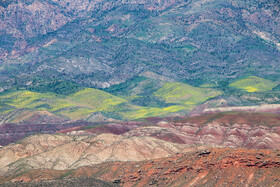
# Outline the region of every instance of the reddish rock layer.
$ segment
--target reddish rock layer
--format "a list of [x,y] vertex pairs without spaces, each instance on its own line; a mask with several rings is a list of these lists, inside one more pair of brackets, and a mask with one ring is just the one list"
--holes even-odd
[[211,122],[228,123],[232,123],[230,124],[236,123],[253,125],[257,125],[274,126],[280,125],[280,116],[279,114],[265,113],[245,112],[223,112],[221,113],[216,113],[201,115],[187,118],[183,118],[176,120],[179,122],[186,122],[199,124],[203,124]]
[[33,170],[20,175],[1,178],[2,181],[23,181],[27,182],[63,178],[78,178],[87,176],[117,183],[124,186],[175,186],[251,186],[280,186],[280,151],[262,150],[234,149],[230,148],[212,148],[208,150],[182,154],[178,154],[172,157],[140,162],[111,162],[90,167],[84,167],[74,170],[61,171],[47,170]]

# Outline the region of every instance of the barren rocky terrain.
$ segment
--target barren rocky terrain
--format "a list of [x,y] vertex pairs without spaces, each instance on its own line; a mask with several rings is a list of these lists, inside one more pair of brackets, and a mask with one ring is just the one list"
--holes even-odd
[[101,134],[96,136],[74,137],[63,135],[38,135],[32,136],[23,140],[19,143],[10,145],[1,149],[0,157],[1,169],[1,175],[9,175],[15,173],[23,172],[32,169],[37,169],[46,168],[58,170],[73,169],[80,168],[78,167],[97,164],[105,162],[126,161],[140,161],[170,156],[180,152],[185,152],[193,149],[186,145],[168,142],[150,137],[132,137],[108,134]]
[[122,186],[206,186],[278,186],[279,182],[280,172],[279,174],[280,160],[279,151],[265,150],[240,149],[224,148],[208,148],[210,149],[197,151],[181,154],[177,154],[171,157],[156,159],[140,162],[111,162],[88,167],[82,167],[76,170],[71,170],[59,171],[44,169],[46,170],[30,170],[19,175],[13,176],[4,180],[19,181],[29,182],[34,181],[57,179],[62,177],[66,179],[71,178],[78,178],[86,176],[100,179],[116,183]]
[[[280,135],[279,116],[275,114],[245,112],[232,112],[226,113],[206,114],[188,118],[149,118],[144,122],[109,123],[96,126],[80,126],[63,129],[53,134],[42,134],[30,136],[19,141],[0,148],[0,180],[2,184],[8,185],[12,184],[37,185],[43,181],[54,180],[55,184],[59,184],[64,181],[63,185],[69,179],[75,178],[79,181],[82,177],[89,177],[87,184],[94,179],[104,180],[118,185],[129,186],[133,185],[140,186],[152,185],[159,186],[194,186],[198,185],[219,186],[238,185],[261,186],[265,185],[272,186],[278,184],[279,176],[280,159],[279,155]],[[234,122],[229,124],[228,120]]]

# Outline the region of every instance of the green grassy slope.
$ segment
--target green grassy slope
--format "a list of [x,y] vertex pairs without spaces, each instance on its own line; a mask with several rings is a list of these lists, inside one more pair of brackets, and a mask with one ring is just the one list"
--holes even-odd
[[[158,75],[153,74],[154,78],[144,77],[137,77],[123,83],[104,90],[89,88],[78,88],[75,93],[67,92],[72,94],[56,94],[59,92],[37,92],[23,89],[19,90],[8,91],[0,94],[0,116],[19,109],[27,109],[33,111],[47,111],[53,114],[63,116],[73,120],[86,119],[97,112],[101,112],[106,117],[125,120],[131,120],[148,117],[157,116],[164,116],[172,114],[186,114],[198,105],[203,103],[209,99],[213,98],[220,95],[226,96],[226,93],[224,93],[217,88],[212,88],[196,87],[183,83],[168,81]],[[240,97],[245,94],[264,94],[273,89],[278,84],[268,80],[252,76],[235,81],[228,86],[231,88],[231,94],[235,93],[238,94],[240,89],[245,91]],[[253,95],[252,98],[258,97]],[[262,96],[265,98],[268,96]]]
[[249,76],[249,77],[236,81],[229,85],[231,87],[243,90],[249,92],[263,92],[272,90],[273,88],[277,86],[277,83],[272,82],[272,81],[261,78],[254,76]]
[[210,98],[212,98],[216,96],[221,94],[221,92],[213,89],[200,88],[194,87],[190,85],[181,83],[166,83],[163,87],[154,93],[154,97],[155,96],[162,99],[167,103],[174,103],[186,106],[190,108],[205,101]]
[[130,80],[120,84],[112,86],[104,90],[114,95],[125,98],[126,99],[131,103],[135,105],[147,107],[158,107],[160,108],[169,106],[171,105],[164,102],[153,96],[153,93],[162,87],[166,82],[166,81],[156,79],[161,76],[154,74],[155,77],[151,78],[143,76],[138,76],[131,79]]
[[[24,108],[33,111],[47,111],[54,114],[66,117],[73,120],[86,119],[97,112],[101,112],[106,117],[125,120],[131,120],[148,117],[157,116],[164,116],[172,114],[178,114],[182,115],[187,113],[193,109],[198,105],[203,103],[208,100],[217,96],[226,96],[226,92],[219,91],[219,88],[211,88],[211,86],[203,87],[195,87],[184,83],[174,82],[156,74],[152,74],[154,77],[136,77],[123,83],[116,85],[104,90],[89,88],[77,88],[78,91],[71,93],[71,90],[66,92],[68,94],[58,94],[60,89],[55,89],[55,92],[44,92],[47,88],[40,92],[22,89],[23,90],[12,90],[0,94],[0,116],[16,110]],[[225,87],[230,88],[232,96],[233,93],[244,95],[245,94],[256,94],[251,97],[256,98],[258,94],[264,94],[276,87],[277,83],[268,80],[253,76],[237,80]],[[246,92],[238,92],[243,89]],[[265,98],[268,96],[259,96]]]
[[[0,95],[0,103],[1,115],[22,108],[41,111],[47,111],[67,117],[73,120],[85,118],[95,112],[103,112],[110,115],[117,116],[121,119],[126,119],[131,120],[146,117],[167,115],[167,114],[179,112],[187,112],[194,108],[196,105],[201,103],[212,97],[218,96],[221,92],[210,89],[198,88],[182,83],[166,83],[157,89],[152,89],[145,94],[144,90],[151,82],[144,79],[137,88],[135,93],[135,87],[132,87],[132,90],[125,90],[129,95],[116,96],[101,90],[90,88],[86,88],[70,95],[63,95],[52,93],[41,93],[24,90],[12,91],[4,93]],[[139,102],[148,98],[149,96],[150,100],[147,100],[147,104],[137,105],[136,101]],[[153,102],[159,102],[162,104],[149,104]]]
[[[131,110],[124,113],[125,116],[135,118],[140,118],[152,116],[162,116],[167,114],[180,112],[181,113],[186,113],[193,109],[197,105],[202,103],[209,99],[222,94],[222,92],[213,89],[201,88],[194,87],[187,84],[174,82],[167,82],[150,79],[146,78],[147,79],[141,79],[141,81],[138,80],[136,87],[134,79],[130,84],[126,82],[124,86],[117,89],[119,92],[123,92],[124,89],[126,93],[130,93],[129,100],[134,103],[140,103],[142,107],[137,110]],[[158,104],[153,107],[154,102]],[[117,93],[115,88],[113,92]]]
[[115,110],[114,107],[123,103],[128,102],[124,99],[122,99],[100,90],[89,88],[84,89],[68,96],[57,95],[52,93],[40,93],[23,90],[19,91],[11,92],[0,96],[0,101],[2,104],[2,108],[10,108],[4,112],[12,111],[11,106],[15,109],[22,108],[27,108],[37,110],[44,110],[48,111],[65,116],[69,117],[71,119],[78,119],[84,116],[93,112],[100,111],[108,111]]

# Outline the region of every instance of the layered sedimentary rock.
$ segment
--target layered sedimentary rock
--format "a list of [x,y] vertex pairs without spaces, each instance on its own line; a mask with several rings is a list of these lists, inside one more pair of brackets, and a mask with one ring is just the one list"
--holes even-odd
[[110,162],[88,167],[82,167],[75,170],[69,170],[59,171],[46,169],[44,170],[32,170],[18,175],[10,176],[10,178],[2,177],[3,181],[15,181],[29,182],[25,184],[33,184],[37,181],[46,180],[56,181],[62,178],[65,180],[72,178],[91,177],[116,183],[122,186],[210,186],[279,186],[279,175],[280,160],[279,151],[265,150],[240,149],[224,148],[207,148],[209,149],[195,150],[187,153],[181,154],[166,158],[155,159],[147,161],[137,162]]
[[126,161],[139,161],[152,159],[170,156],[180,152],[188,151],[193,149],[186,145],[168,142],[151,137],[132,137],[109,134],[103,134],[96,136],[77,136],[79,137],[63,135],[37,135],[27,138],[16,144],[11,144],[1,149],[0,156],[0,167],[1,175],[5,175],[35,169],[46,168],[58,170],[75,169],[79,167],[97,164],[105,162]]

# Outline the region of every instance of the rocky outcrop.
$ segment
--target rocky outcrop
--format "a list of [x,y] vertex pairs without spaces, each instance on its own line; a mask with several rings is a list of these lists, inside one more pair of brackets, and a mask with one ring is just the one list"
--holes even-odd
[[[217,148],[207,150],[177,155],[172,157],[145,162],[129,163],[122,163],[114,164],[110,163],[102,165],[95,166],[91,168],[82,168],[78,169],[80,174],[87,175],[93,175],[109,181],[115,178],[115,182],[125,186],[200,186],[257,186],[274,185],[276,186],[280,184],[278,172],[280,165],[279,154],[272,151],[267,152],[263,151],[240,149],[215,149]],[[102,174],[98,174],[98,171],[101,171],[108,167],[112,169]],[[72,176],[79,176],[78,171],[77,174],[73,174]]]
[[2,177],[3,181],[25,181],[25,182],[46,180],[64,178],[64,180],[71,178],[92,177],[111,182],[124,186],[212,186],[280,186],[279,174],[280,160],[279,151],[265,150],[239,149],[227,148],[207,148],[209,149],[194,150],[190,152],[176,155],[166,158],[162,158],[138,162],[110,162],[88,167],[82,167],[75,170],[56,171],[54,170],[33,170],[17,175],[10,176],[10,178]]

